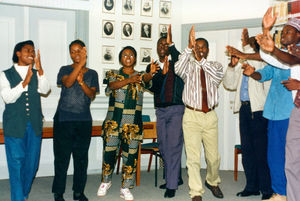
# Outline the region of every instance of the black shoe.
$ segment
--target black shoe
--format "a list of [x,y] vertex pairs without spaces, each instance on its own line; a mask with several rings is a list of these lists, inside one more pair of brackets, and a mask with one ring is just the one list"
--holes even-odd
[[205,186],[209,189],[210,189],[213,195],[218,198],[222,198],[224,197],[222,192],[219,187],[220,186],[211,186],[211,185],[206,182],[208,181],[205,181]]
[[73,199],[75,200],[82,201],[88,201],[88,198],[83,194],[85,193],[75,193],[74,191],[73,195]]
[[264,194],[263,192],[262,196],[262,200],[267,200],[271,198],[273,194]]
[[166,198],[171,198],[175,196],[175,194],[176,190],[174,189],[169,189],[167,188],[165,193],[164,196]]
[[254,195],[260,195],[260,192],[258,191],[253,191],[255,192],[251,191],[244,190],[242,191],[237,193],[236,196],[241,197],[246,197]]
[[[161,185],[158,187],[161,189],[166,189],[166,183]],[[183,180],[181,179],[179,179],[178,182],[178,186],[182,185],[183,184]]]
[[65,201],[63,197],[63,194],[58,193],[54,193],[54,201]]

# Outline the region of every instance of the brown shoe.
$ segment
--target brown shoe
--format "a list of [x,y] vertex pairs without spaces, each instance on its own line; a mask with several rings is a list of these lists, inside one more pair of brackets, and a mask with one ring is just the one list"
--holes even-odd
[[192,199],[192,201],[202,201],[202,197],[200,196],[194,196]]
[[208,181],[205,181],[205,186],[209,189],[210,189],[213,195],[218,198],[222,198],[224,197],[222,192],[218,186],[211,186],[211,185],[206,182]]

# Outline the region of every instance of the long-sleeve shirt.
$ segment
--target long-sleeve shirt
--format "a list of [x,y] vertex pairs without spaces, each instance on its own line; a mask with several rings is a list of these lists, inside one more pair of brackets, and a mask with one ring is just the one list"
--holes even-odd
[[[0,92],[3,99],[6,104],[15,103],[20,96],[21,96],[23,92],[28,91],[28,84],[24,89],[21,82],[17,85],[15,87],[11,88],[9,81],[8,81],[4,72],[1,72],[0,77]],[[38,83],[38,92],[42,94],[47,94],[50,89],[50,84],[45,75],[40,76],[37,71]],[[26,77],[29,66],[19,66],[18,64],[14,64],[14,66],[17,72],[18,72],[24,82],[25,77]]]
[[[280,61],[274,56],[270,54],[265,53],[264,51],[260,50],[260,55],[263,60],[273,66],[282,69],[290,69],[291,71],[291,78],[296,79],[300,81],[300,64],[294,65],[290,65]],[[298,90],[294,90],[292,91],[293,99],[295,99],[297,91]]]
[[288,119],[290,116],[291,112],[294,107],[292,95],[291,91],[288,91],[281,83],[281,81],[286,80],[287,80],[290,75],[290,69],[285,70],[283,69],[273,67],[275,66],[268,65],[263,68],[264,69],[257,70],[261,75],[261,80],[258,81],[260,82],[264,82],[272,79],[271,85],[268,93],[266,101],[264,107],[263,115],[266,119],[273,120],[281,120]]
[[[234,108],[234,112],[239,112],[241,105],[241,101],[243,101],[241,97],[242,84],[243,78],[243,71],[242,66],[239,62],[234,68],[230,67],[228,67],[226,71],[224,76],[223,83],[224,87],[229,90],[236,91],[235,97]],[[269,81],[262,83],[255,80],[251,78],[249,78],[248,83],[248,93],[250,100],[251,104],[250,104],[252,112],[261,111],[265,108],[264,107],[265,102],[269,89],[270,85]],[[261,69],[265,66],[264,62],[257,61],[253,60],[247,60],[247,62],[257,70]],[[253,49],[248,45],[243,48],[245,53],[254,53]]]
[[203,69],[205,76],[207,94],[207,98],[208,108],[212,109],[212,108],[218,104],[218,87],[222,80],[223,76],[223,69],[222,65],[218,62],[208,61],[204,58],[201,59],[201,61],[197,61],[192,54],[192,50],[190,48],[186,48],[181,54],[178,61],[175,64],[175,73],[181,77],[185,83],[183,93],[183,100],[184,104],[197,109],[202,109],[202,91],[200,70]]

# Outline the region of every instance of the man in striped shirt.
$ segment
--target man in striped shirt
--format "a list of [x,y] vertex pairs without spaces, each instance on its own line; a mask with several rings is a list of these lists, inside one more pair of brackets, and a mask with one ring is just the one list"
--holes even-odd
[[190,194],[192,201],[202,201],[202,195],[204,192],[202,185],[200,173],[201,145],[203,143],[207,165],[207,174],[205,184],[212,192],[215,197],[219,198],[223,198],[223,195],[218,185],[221,181],[219,176],[220,156],[218,152],[218,121],[216,113],[214,109],[218,102],[218,87],[222,80],[223,76],[223,68],[221,64],[217,62],[207,61],[207,58],[209,50],[209,45],[206,39],[202,38],[195,39],[194,25],[191,29],[189,36],[189,45],[181,54],[178,61],[175,65],[175,73],[181,77],[185,83],[183,93],[183,101],[186,107],[186,108],[183,118],[183,127],[184,137],[187,159],[187,165],[188,169]]

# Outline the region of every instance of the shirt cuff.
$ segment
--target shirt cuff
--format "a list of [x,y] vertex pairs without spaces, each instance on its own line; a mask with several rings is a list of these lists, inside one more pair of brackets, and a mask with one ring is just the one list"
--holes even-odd
[[184,51],[189,54],[192,52],[192,48],[191,50],[188,46]]

